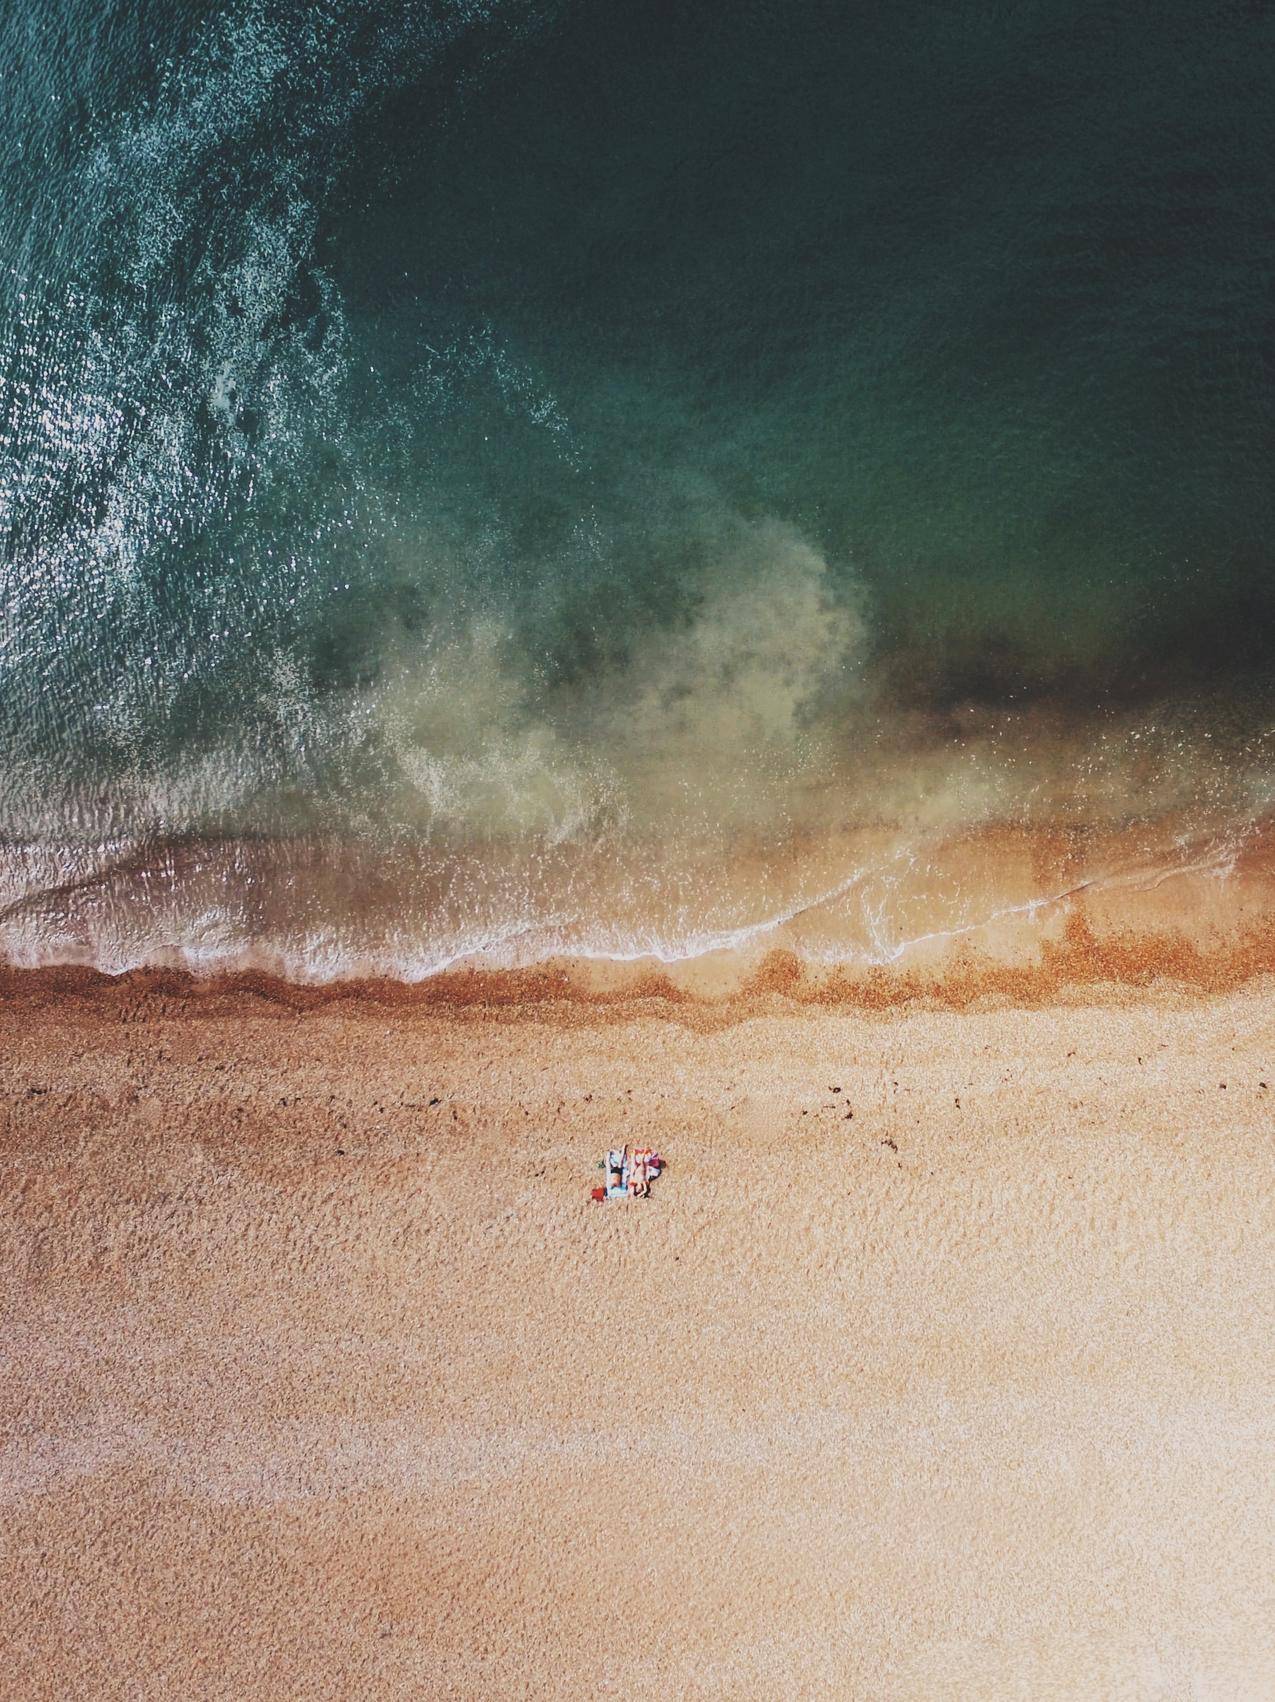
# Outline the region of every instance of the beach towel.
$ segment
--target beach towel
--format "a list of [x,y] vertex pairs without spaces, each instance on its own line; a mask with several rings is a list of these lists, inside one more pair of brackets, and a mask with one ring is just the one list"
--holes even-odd
[[[596,1199],[619,1199],[629,1197],[631,1183],[648,1181],[658,1175],[663,1165],[662,1159],[650,1149],[635,1149],[632,1153],[625,1151],[609,1150],[602,1166],[606,1173],[607,1181],[604,1189],[594,1189],[592,1197]],[[618,1172],[618,1181],[612,1179]]]

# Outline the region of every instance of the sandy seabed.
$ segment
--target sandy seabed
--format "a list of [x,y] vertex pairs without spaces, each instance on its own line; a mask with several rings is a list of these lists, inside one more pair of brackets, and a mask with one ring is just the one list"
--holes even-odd
[[[1268,1699],[1275,1690],[1275,980],[1208,996],[1180,987],[1062,989],[1052,1003],[883,1011],[802,1006],[777,993],[734,1008],[652,999],[450,1006],[336,997],[303,1009],[262,991],[13,975],[1,997],[0,1694],[17,1699],[703,1697]],[[588,1198],[605,1145],[640,1138],[669,1160],[650,1201],[598,1206]]]

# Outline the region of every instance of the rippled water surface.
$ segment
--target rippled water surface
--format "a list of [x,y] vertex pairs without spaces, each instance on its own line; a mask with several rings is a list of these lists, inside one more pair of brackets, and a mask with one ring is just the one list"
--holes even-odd
[[1273,805],[1275,23],[1261,5],[1105,6],[1055,0],[977,14],[927,0],[890,7],[447,3],[11,1],[0,17],[0,949],[21,960],[274,962],[295,974],[426,973],[468,952],[680,955],[738,941],[799,916],[803,949],[884,960],[911,935],[1033,897],[1018,876],[962,887],[938,848],[993,829],[1064,835],[1073,873],[1232,855]]

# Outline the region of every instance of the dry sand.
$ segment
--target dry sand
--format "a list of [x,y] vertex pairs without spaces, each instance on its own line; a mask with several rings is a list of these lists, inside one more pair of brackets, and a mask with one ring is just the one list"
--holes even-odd
[[[0,1002],[3,1310],[0,1465],[0,1692],[7,1698],[1032,1698],[1267,1698],[1275,1693],[1275,1142],[1275,984],[1268,977],[1211,997],[1174,988],[1065,990],[1041,1006],[893,1011],[808,1007],[776,995],[722,1009],[652,1000],[458,1007],[351,997],[305,1007],[249,989],[198,992],[179,982],[10,976]],[[587,1199],[605,1145],[641,1136],[670,1160],[650,1202],[600,1206]]]

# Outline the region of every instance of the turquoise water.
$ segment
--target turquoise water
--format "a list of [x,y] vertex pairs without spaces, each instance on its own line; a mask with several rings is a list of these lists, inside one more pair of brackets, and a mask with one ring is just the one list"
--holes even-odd
[[878,950],[902,937],[889,913],[897,870],[922,881],[936,841],[989,824],[1145,831],[1146,845],[1235,842],[1272,804],[1275,273],[1275,24],[1262,4],[945,6],[502,4],[168,4],[12,0],[0,9],[0,759],[0,947],[19,960],[270,962],[300,974],[370,967],[416,976],[473,949],[681,954],[817,902],[832,940]]

